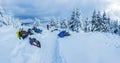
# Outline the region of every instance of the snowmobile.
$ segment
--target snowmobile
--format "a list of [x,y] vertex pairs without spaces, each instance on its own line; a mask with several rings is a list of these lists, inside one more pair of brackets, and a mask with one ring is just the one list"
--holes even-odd
[[41,48],[41,45],[39,41],[34,38],[29,38],[29,40],[30,44],[38,47]]
[[58,29],[55,29],[51,30],[51,32],[58,31],[60,30]]
[[29,28],[27,32],[29,36],[30,35],[33,35],[32,29]]
[[34,26],[32,30],[34,30],[34,32],[38,33],[42,33],[42,30],[40,29],[38,29],[35,27]]
[[23,39],[27,38],[28,34],[26,31],[22,31],[21,30],[20,35],[22,38]]
[[20,40],[21,38],[24,39],[28,36],[28,33],[22,29],[18,30],[16,33],[16,35]]
[[63,31],[62,31],[57,35],[62,38],[66,36],[70,36],[69,32]]

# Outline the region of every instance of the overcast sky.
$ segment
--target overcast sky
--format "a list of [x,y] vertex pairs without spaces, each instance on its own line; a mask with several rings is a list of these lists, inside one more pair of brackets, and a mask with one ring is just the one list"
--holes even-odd
[[58,17],[65,18],[70,16],[72,11],[76,8],[79,8],[81,12],[82,17],[86,17],[86,16],[90,17],[91,16],[94,9],[96,10],[105,11],[112,17],[115,19],[120,19],[120,0],[0,0],[0,6],[1,6],[8,12],[9,12],[15,16],[19,18],[27,18],[42,17],[54,17],[52,16]]

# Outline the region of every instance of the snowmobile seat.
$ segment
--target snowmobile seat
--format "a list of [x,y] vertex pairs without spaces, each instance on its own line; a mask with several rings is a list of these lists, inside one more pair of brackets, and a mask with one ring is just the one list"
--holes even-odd
[[69,32],[65,32],[64,35],[65,36],[70,36]]
[[55,29],[51,30],[51,32],[56,31],[58,31],[58,29]]

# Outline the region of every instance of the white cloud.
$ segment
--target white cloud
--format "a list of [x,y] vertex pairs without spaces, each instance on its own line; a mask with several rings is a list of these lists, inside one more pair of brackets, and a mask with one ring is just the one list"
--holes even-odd
[[65,16],[65,17],[70,15],[71,12],[76,8],[80,8],[81,11],[83,16],[87,16],[90,17],[94,9],[104,11],[104,10],[112,17],[114,17],[114,19],[120,19],[119,15],[120,16],[119,10],[120,12],[120,1],[118,0],[0,0],[1,1],[0,4],[4,7],[9,11],[11,11],[14,15],[21,16],[29,16],[33,15],[33,16],[37,15],[35,16],[41,16],[39,17],[44,16],[42,17],[47,16],[54,16],[61,17]]
[[112,18],[115,19],[120,20],[120,0],[115,0],[113,1],[108,1],[109,3],[106,7],[105,9],[107,13],[109,13]]

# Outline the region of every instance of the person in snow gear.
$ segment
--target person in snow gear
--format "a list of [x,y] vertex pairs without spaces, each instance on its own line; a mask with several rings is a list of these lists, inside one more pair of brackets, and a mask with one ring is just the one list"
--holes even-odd
[[21,38],[24,39],[28,36],[28,33],[22,29],[19,29],[16,33],[17,36],[20,40]]
[[23,40],[24,39],[28,36],[28,33],[22,29],[20,32],[20,34]]
[[33,35],[32,29],[29,28],[27,32],[29,36],[30,35]]
[[38,29],[35,27],[34,26],[32,30],[34,30],[34,32],[38,33],[42,33],[42,30],[40,29]]
[[34,31],[38,29],[35,27],[33,27],[32,30],[34,30]]
[[66,36],[70,36],[69,32],[63,31],[62,31],[57,35],[62,38]]
[[49,30],[49,25],[47,23],[47,30]]
[[41,48],[41,45],[39,41],[34,38],[29,38],[29,40],[30,44],[38,47]]
[[21,38],[21,36],[20,31],[19,29],[16,33],[16,35],[20,40]]

